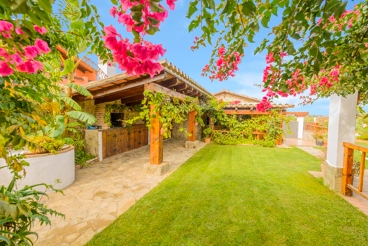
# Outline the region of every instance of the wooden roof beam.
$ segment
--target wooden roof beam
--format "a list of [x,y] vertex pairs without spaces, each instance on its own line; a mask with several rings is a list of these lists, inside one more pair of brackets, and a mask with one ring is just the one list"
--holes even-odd
[[188,84],[184,83],[182,84],[181,84],[177,86],[172,87],[173,90],[178,91],[183,91],[189,88]]
[[142,101],[144,99],[144,95],[142,93],[128,97],[125,97],[121,99],[121,103],[124,104],[140,101]]
[[184,100],[187,96],[180,93],[164,87],[160,85],[153,83],[149,83],[144,85],[144,89],[153,92],[158,92],[166,94],[170,96],[171,97],[177,98],[181,100]]
[[162,86],[167,88],[171,88],[180,84],[180,81],[176,78],[171,78],[173,79],[168,79],[170,80],[155,82],[158,83]]
[[[160,80],[165,79],[167,75],[166,76],[166,73],[151,78],[147,78],[140,81],[134,82],[127,84],[121,84],[112,86],[107,88],[101,89],[94,91],[91,92],[93,99],[95,99],[107,96],[111,94],[113,94],[126,90],[136,87],[144,85],[144,84],[154,82]],[[87,97],[81,96],[77,96],[74,98],[79,101],[88,99]]]

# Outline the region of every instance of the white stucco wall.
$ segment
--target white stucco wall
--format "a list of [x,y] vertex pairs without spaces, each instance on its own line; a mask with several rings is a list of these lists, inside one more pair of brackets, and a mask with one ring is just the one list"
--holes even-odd
[[304,117],[297,117],[298,127],[298,138],[301,139],[303,138],[304,128]]
[[[32,185],[41,183],[45,183],[49,185],[53,185],[56,189],[62,189],[68,186],[74,182],[75,178],[75,170],[74,147],[68,147],[70,148],[61,151],[57,154],[43,154],[27,156],[26,161],[31,165],[25,167],[26,173],[26,177],[22,179],[17,182],[17,188],[20,189],[27,185]],[[11,181],[13,177],[8,168],[2,168],[0,171],[0,185],[4,185],[7,186]],[[5,166],[6,164],[4,159],[0,159],[0,167]]]

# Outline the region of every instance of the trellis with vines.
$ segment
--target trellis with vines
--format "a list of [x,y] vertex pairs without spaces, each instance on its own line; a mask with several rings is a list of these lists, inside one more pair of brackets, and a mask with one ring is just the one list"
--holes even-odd
[[[203,119],[202,121],[203,110],[199,104],[198,99],[190,97],[186,97],[183,99],[179,99],[160,92],[152,92],[147,90],[143,92],[145,97],[142,102],[139,115],[127,121],[128,124],[132,124],[134,122],[138,120],[144,120],[148,128],[151,128],[151,120],[157,117],[162,124],[162,128],[164,137],[167,138],[171,137],[171,131],[173,127],[173,124],[181,124],[178,131],[184,132],[186,131],[182,124],[187,119],[187,115],[191,112],[196,111],[196,122],[204,126]],[[153,112],[151,114],[151,106],[154,106]]]

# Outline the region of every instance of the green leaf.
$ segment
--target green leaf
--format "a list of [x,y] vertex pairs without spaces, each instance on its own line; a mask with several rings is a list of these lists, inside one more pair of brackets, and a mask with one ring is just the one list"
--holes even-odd
[[191,18],[194,13],[198,10],[196,6],[197,6],[198,2],[198,0],[197,0],[190,2],[187,14],[186,15],[187,18]]
[[74,22],[72,23],[71,24],[71,28],[74,29],[80,29],[84,26],[84,22]]
[[[8,238],[4,236],[1,236],[0,234],[0,241],[3,241],[7,243],[7,245],[10,245],[8,246],[12,245],[12,244]],[[5,232],[1,231],[0,232],[1,234],[5,233],[9,233],[5,231],[3,231]]]
[[246,16],[251,16],[255,13],[256,9],[256,7],[253,1],[247,1],[242,4],[242,13]]
[[72,118],[80,121],[85,123],[89,125],[92,125],[97,121],[95,117],[92,115],[85,112],[77,111],[70,111],[65,114]]
[[272,15],[268,12],[267,11],[261,21],[262,25],[266,28],[268,28],[268,24],[270,20],[271,16]]
[[71,98],[67,97],[60,97],[60,100],[63,101],[75,110],[76,110],[80,111],[81,109],[80,105]]
[[160,7],[157,3],[150,1],[150,9],[152,12],[156,12],[161,13],[165,11],[164,9]]
[[79,5],[79,1],[77,0],[68,0],[73,6],[74,4],[74,6],[79,8],[80,6]]
[[118,0],[111,0],[112,4],[117,5],[118,5]]
[[72,83],[68,83],[67,85],[66,83],[66,86],[77,91],[80,94],[87,97],[91,97],[92,95],[87,89],[80,85]]
[[38,4],[45,12],[50,13],[52,12],[52,4],[53,0],[52,2],[49,0],[38,0],[37,2]]
[[72,72],[73,72],[74,66],[74,61],[71,59],[67,59],[66,61],[65,59],[64,65],[64,69],[61,73],[61,76],[67,75],[68,74]]
[[227,0],[224,8],[222,12],[221,11],[221,15],[223,15],[230,14],[233,10],[234,12],[234,8],[236,4],[236,1],[234,0]]

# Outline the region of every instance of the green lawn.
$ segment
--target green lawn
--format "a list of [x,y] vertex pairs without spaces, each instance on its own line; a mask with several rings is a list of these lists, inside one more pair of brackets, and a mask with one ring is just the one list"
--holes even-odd
[[320,169],[320,160],[296,148],[288,149],[254,147],[250,146],[222,146],[211,144],[202,149],[180,168],[163,182],[140,200],[112,224],[92,239],[87,245],[227,245],[368,245],[368,217],[323,185],[321,179],[315,179],[307,171]]

